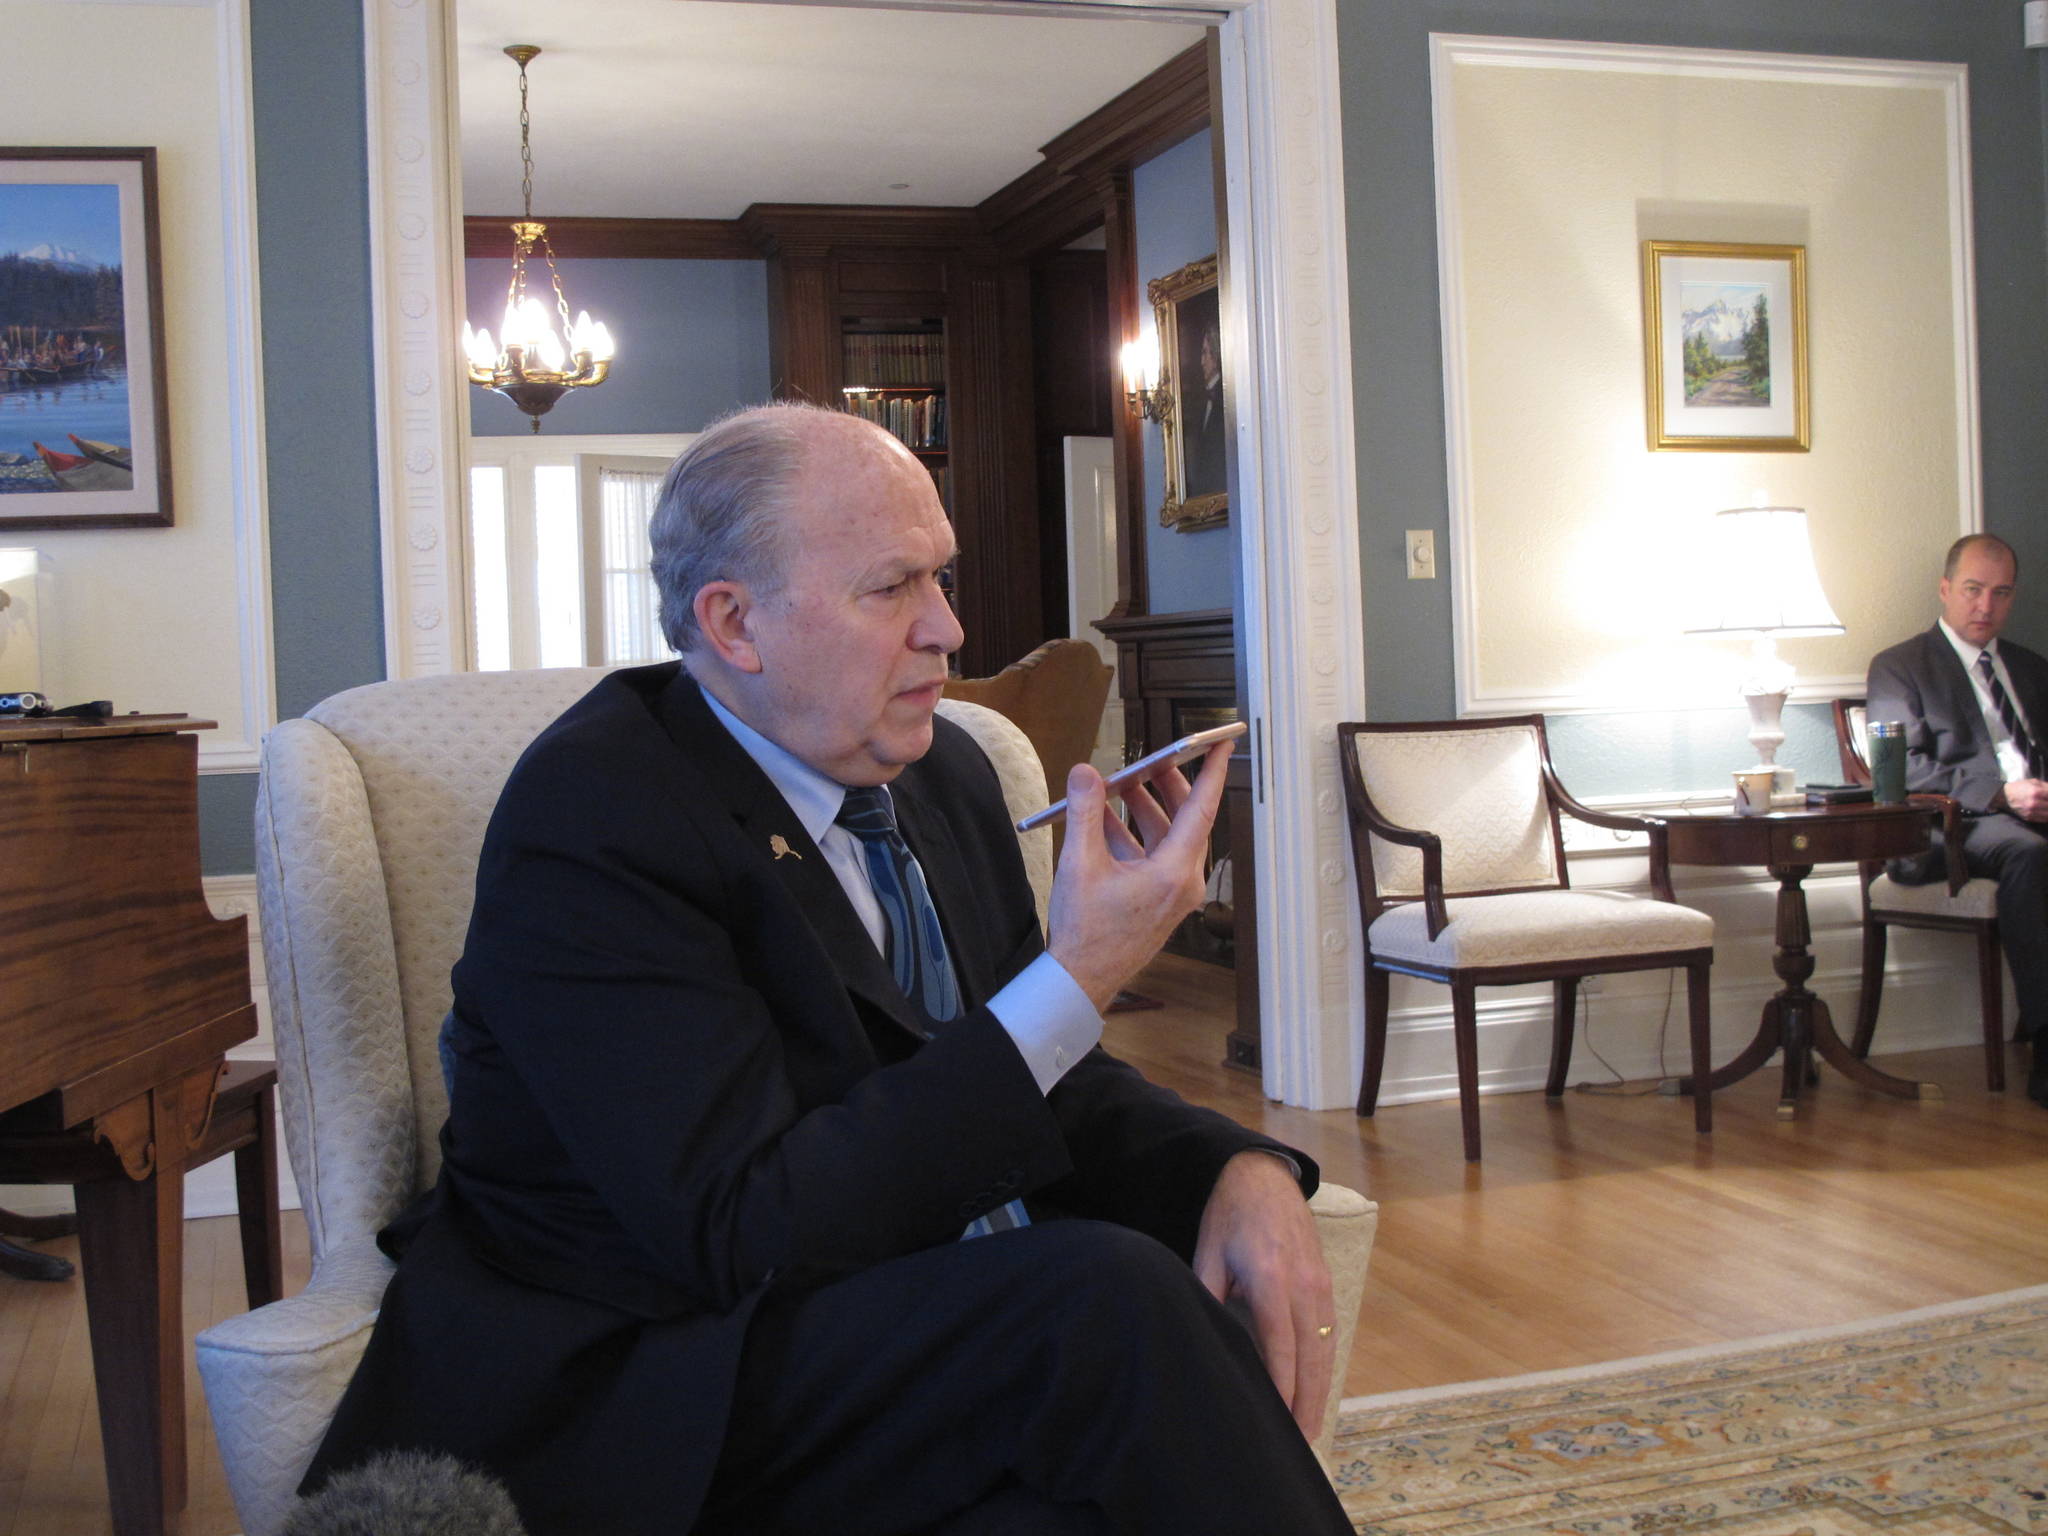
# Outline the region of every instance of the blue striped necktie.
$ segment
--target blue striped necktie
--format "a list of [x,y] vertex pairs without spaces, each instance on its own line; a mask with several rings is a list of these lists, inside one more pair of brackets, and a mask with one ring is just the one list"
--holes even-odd
[[961,999],[939,920],[921,869],[897,829],[890,800],[880,787],[849,788],[835,821],[859,839],[871,887],[885,918],[888,956],[896,983],[905,996],[935,1024],[943,1024],[961,1013]]
[[2043,765],[2036,747],[1999,677],[1990,650],[1979,652],[1977,666],[1988,686],[1995,710],[2003,726],[2025,760],[2029,777],[2043,778]]
[[[889,796],[879,787],[848,788],[835,820],[859,841],[871,888],[885,918],[888,957],[896,984],[909,1000],[935,1024],[943,1024],[961,1014],[962,1000],[939,920],[921,869],[897,829]],[[1029,1225],[1029,1219],[1019,1199],[970,1222],[962,1238]]]

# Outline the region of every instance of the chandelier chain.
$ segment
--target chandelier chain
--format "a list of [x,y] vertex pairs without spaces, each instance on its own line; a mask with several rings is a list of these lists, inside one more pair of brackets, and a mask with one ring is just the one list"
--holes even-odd
[[528,100],[528,79],[525,62],[519,63],[520,126],[520,143],[523,175],[522,188],[524,215],[529,222],[532,218],[533,161],[530,146],[530,114]]

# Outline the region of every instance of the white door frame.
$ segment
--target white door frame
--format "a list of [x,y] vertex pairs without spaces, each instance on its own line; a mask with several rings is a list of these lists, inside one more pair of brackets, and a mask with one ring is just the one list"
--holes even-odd
[[[1254,728],[1262,1033],[1265,1092],[1290,1104],[1329,1109],[1349,1102],[1357,1064],[1357,926],[1335,745],[1335,723],[1365,715],[1361,569],[1359,565],[1335,0],[1219,0],[1200,15],[1219,16],[1232,303],[1223,325],[1237,411],[1241,509],[1235,518],[1246,606],[1240,618]],[[395,677],[459,670],[468,665],[462,523],[465,381],[456,365],[463,290],[452,60],[455,0],[363,0],[387,671]],[[922,9],[1101,16],[1102,0],[915,0]],[[1121,9],[1188,17],[1188,6],[1124,0]]]

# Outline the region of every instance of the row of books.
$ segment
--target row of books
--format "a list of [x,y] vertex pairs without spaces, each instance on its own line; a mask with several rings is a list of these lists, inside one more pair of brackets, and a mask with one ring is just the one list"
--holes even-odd
[[843,335],[844,376],[848,384],[897,385],[944,384],[945,342],[943,334],[902,332],[848,332]]
[[[947,465],[941,463],[929,466],[941,505],[950,513],[951,509],[950,496],[950,471]],[[951,565],[949,564],[941,582],[950,594],[951,588]]]
[[849,393],[845,397],[845,410],[883,427],[913,449],[940,450],[946,447],[946,401],[943,395],[889,395]]

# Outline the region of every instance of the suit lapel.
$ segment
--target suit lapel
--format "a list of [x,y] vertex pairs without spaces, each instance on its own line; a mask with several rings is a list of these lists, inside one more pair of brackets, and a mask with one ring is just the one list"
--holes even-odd
[[1974,686],[1953,645],[1937,623],[1923,638],[1929,664],[1928,674],[1940,690],[1949,720],[1959,729],[1968,732],[1974,750],[1989,753],[1992,749]]
[[694,679],[680,669],[662,697],[662,719],[671,738],[701,772],[730,811],[747,844],[758,849],[798,904],[845,986],[921,1041],[926,1033],[917,1012],[896,985],[892,974],[824,857],[773,783],[712,713]]

